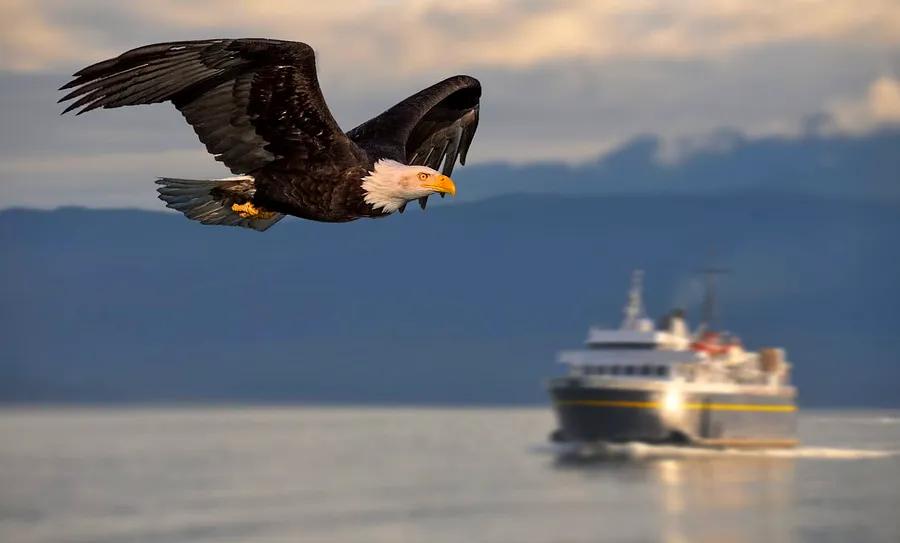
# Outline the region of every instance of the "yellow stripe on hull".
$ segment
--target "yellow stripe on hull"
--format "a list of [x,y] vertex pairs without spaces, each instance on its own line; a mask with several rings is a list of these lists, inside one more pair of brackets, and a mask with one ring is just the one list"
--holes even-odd
[[[711,403],[688,403],[680,405],[681,409],[696,410],[739,411],[780,412],[792,412],[798,410],[795,405],[746,404]],[[664,409],[663,402],[651,401],[600,400],[566,400],[564,401],[556,401],[557,405],[565,406],[578,405],[594,407],[607,407],[649,409]]]

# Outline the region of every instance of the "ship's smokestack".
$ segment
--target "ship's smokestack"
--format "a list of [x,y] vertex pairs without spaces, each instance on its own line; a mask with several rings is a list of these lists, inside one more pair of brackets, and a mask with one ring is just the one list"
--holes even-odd
[[690,332],[685,319],[685,314],[684,310],[680,308],[675,308],[659,320],[658,329],[666,331],[671,334],[680,337],[686,338],[690,337]]

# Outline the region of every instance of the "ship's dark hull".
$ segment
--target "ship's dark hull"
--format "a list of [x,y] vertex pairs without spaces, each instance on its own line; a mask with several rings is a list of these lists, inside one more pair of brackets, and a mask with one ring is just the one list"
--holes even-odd
[[683,390],[665,386],[632,388],[585,382],[579,379],[565,378],[554,381],[549,385],[560,427],[553,437],[561,441],[584,442],[622,442],[675,443],[729,447],[787,447],[796,445],[796,409],[793,389],[779,393],[761,392],[711,392]]

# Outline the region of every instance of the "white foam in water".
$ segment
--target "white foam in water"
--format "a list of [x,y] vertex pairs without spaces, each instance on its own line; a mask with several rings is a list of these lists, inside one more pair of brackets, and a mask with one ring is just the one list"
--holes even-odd
[[881,416],[879,417],[809,417],[807,420],[814,423],[830,423],[834,422],[838,423],[849,424],[880,425],[893,425],[900,424],[900,417],[892,416]]
[[808,447],[765,449],[723,449],[665,445],[656,445],[633,442],[617,444],[612,443],[585,445],[560,445],[555,448],[556,453],[561,455],[586,459],[596,458],[627,459],[641,459],[699,457],[725,458],[730,457],[763,458],[848,460],[855,459],[870,459],[883,458],[900,455],[900,451],[890,450],[857,449],[824,447]]

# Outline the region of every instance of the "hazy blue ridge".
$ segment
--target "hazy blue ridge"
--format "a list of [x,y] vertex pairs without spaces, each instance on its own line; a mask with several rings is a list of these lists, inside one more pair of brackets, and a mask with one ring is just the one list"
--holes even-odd
[[861,135],[818,135],[813,131],[800,137],[779,137],[749,138],[733,131],[724,130],[710,136],[695,149],[665,161],[666,149],[661,139],[650,135],[634,139],[598,160],[575,166],[551,163],[519,165],[492,164],[468,168],[460,173],[462,198],[474,199],[497,194],[531,192],[580,195],[587,194],[628,194],[641,193],[696,194],[731,193],[737,190],[761,190],[855,199],[900,202],[900,127],[888,127],[874,133]]
[[645,268],[647,308],[654,317],[679,304],[695,318],[700,290],[694,272],[715,248],[718,263],[735,271],[723,284],[723,321],[752,347],[771,345],[787,347],[805,405],[900,406],[900,342],[898,332],[900,214],[896,205],[750,192],[715,196],[514,196],[341,225],[287,220],[265,233],[201,226],[174,214],[125,210],[10,210],[0,213],[0,238],[3,249],[0,313],[4,350],[0,363],[0,400],[19,402],[64,401],[184,401],[525,404],[545,401],[544,380],[564,370],[554,362],[556,351],[579,346],[590,323],[618,324],[630,270]]

